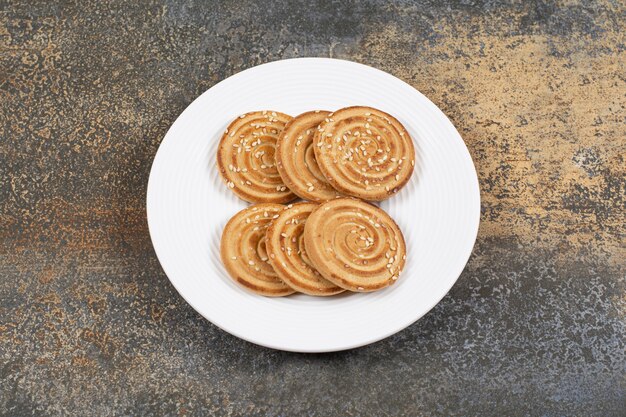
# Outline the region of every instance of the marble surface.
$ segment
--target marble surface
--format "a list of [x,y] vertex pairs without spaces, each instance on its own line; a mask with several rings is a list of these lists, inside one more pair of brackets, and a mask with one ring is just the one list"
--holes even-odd
[[[626,7],[620,1],[448,1],[286,2],[98,1],[77,2],[9,1],[0,6],[0,415],[107,415],[348,416],[452,415],[623,416],[626,409],[626,282],[625,215],[626,93],[625,57]],[[377,67],[408,82],[440,106],[462,134],[475,161],[481,186],[482,216],[478,240],[465,271],[448,295],[425,317],[397,335],[365,348],[332,354],[306,355],[273,351],[238,340],[205,321],[186,304],[169,283],[153,253],[145,217],[145,192],[151,161],[168,127],[194,98],[219,81],[246,68],[273,60],[305,56],[345,58]]]

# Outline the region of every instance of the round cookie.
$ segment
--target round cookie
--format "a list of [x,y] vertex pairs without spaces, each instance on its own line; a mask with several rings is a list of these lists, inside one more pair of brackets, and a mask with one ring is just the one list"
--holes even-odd
[[415,152],[412,140],[403,125],[391,115],[370,107],[355,106],[341,109],[330,114],[327,120],[321,123],[314,137],[316,159],[322,173],[333,187],[343,194],[373,201],[380,201],[390,197],[406,184],[413,172],[415,161]]
[[293,289],[310,295],[327,296],[342,293],[344,289],[324,279],[312,265],[309,259],[303,243],[303,237],[306,221],[310,213],[319,206],[314,203],[298,203],[291,204],[274,219],[267,230],[266,245],[270,263],[280,278]]
[[309,258],[323,277],[343,288],[359,292],[370,292],[389,286],[397,280],[405,264],[406,256],[406,247],[403,235],[394,221],[381,209],[363,201],[351,198],[339,198],[324,203],[311,213],[305,225],[304,242]]
[[257,111],[241,115],[230,124],[222,136],[217,152],[217,160],[219,171],[227,186],[238,196],[248,202],[284,203],[295,199],[296,195],[292,193],[282,180],[275,165],[275,147],[278,136],[292,116],[272,111]]
[[295,291],[283,282],[277,275],[269,263],[269,258],[267,254],[265,237],[267,228],[273,218],[277,218],[280,212],[284,209],[283,205],[267,203],[262,203],[247,208],[239,212],[229,220],[223,231],[220,246],[220,253],[222,261],[228,273],[237,283],[258,294],[268,296],[283,296],[291,294]]
[[300,114],[289,121],[278,138],[276,148],[276,160],[279,173],[286,185],[298,196],[306,200],[321,202],[334,198],[340,195],[328,182],[322,173],[316,161],[313,143],[313,138],[319,124],[328,119],[329,111],[316,110]]

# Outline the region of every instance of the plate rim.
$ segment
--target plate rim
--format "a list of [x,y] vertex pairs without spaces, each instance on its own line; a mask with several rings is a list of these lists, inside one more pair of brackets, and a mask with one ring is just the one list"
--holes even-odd
[[[450,291],[457,282],[465,268],[473,252],[479,231],[481,212],[481,200],[480,185],[475,164],[464,139],[456,127],[443,111],[425,95],[404,80],[378,68],[362,63],[344,59],[321,57],[297,57],[276,60],[253,66],[232,74],[216,83],[204,91],[188,104],[172,123],[163,137],[153,158],[146,188],[146,216],[151,243],[158,261],[169,282],[188,305],[192,307],[200,316],[223,331],[238,338],[259,346],[276,350],[298,353],[324,353],[344,351],[366,346],[380,341],[402,331],[418,321],[433,309]],[[336,61],[366,68],[380,73],[387,77],[391,77],[400,82],[406,87],[416,92],[432,106],[454,130],[473,169],[472,184],[473,182],[472,193],[476,199],[472,226],[473,230],[470,248],[463,261],[454,279],[450,282],[442,296],[425,308],[423,313],[411,319],[407,324],[403,323],[382,334],[371,337],[366,340],[335,348],[331,347],[327,348],[295,349],[263,341],[253,340],[237,330],[227,329],[209,318],[185,296],[170,275],[160,256],[154,236],[156,227],[151,220],[150,211],[151,191],[156,187],[154,178],[155,167],[163,154],[163,145],[168,139],[174,127],[188,110],[207,93],[233,77],[262,67],[271,66],[294,61]]]

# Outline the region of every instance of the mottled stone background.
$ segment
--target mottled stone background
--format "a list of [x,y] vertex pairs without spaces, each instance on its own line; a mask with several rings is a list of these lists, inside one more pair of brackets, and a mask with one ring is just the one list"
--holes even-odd
[[[452,1],[284,2],[99,1],[59,2],[25,0],[0,4],[0,415],[221,415],[244,416],[531,415],[626,416],[625,177],[626,132],[625,9],[623,1]],[[225,77],[260,63],[301,56],[329,56],[362,62],[390,72],[423,92],[449,116],[464,138],[477,166],[482,192],[482,223],[473,255],[455,287],[427,316],[399,334],[368,347],[334,354],[306,355],[273,351],[240,341],[205,321],[182,300],[165,277],[152,249],[145,217],[145,191],[152,159],[168,127],[195,97]]]

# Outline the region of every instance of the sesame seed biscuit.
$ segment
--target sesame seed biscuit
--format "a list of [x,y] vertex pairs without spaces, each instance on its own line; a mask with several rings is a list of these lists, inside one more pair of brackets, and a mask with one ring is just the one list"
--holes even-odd
[[251,291],[264,296],[283,296],[291,294],[295,291],[283,282],[278,276],[270,264],[266,246],[266,232],[270,223],[286,207],[278,204],[263,203],[254,205],[242,210],[232,217],[223,230],[220,245],[220,253],[222,261],[227,271],[234,281]]
[[266,245],[270,263],[280,278],[288,285],[297,291],[311,295],[326,296],[342,293],[344,289],[324,279],[312,264],[307,254],[303,241],[304,228],[309,215],[318,205],[314,203],[298,203],[288,205],[271,223],[267,230]]
[[388,198],[402,188],[408,181],[413,173],[415,161],[415,151],[412,140],[404,126],[391,115],[370,107],[355,106],[341,109],[329,114],[326,120],[319,125],[314,137],[314,151],[319,168],[332,187],[343,194],[373,201],[380,201]]
[[396,282],[405,264],[406,256],[406,247],[404,238],[398,226],[388,214],[372,204],[353,198],[338,198],[321,204],[308,217],[304,231],[304,242],[309,259],[324,278],[345,289],[357,292],[371,292],[388,286]]
[[285,203],[297,198],[286,185],[277,170],[275,160],[275,150],[277,138],[287,122],[291,120],[291,116],[275,111],[257,111],[241,115],[230,124],[221,138],[217,153],[217,162],[220,174],[228,187],[238,196],[246,201],[254,203]]
[[317,110],[303,113],[295,117],[288,122],[278,138],[276,148],[276,159],[278,171],[286,185],[297,195],[306,200],[321,202],[334,198],[340,195],[328,182],[320,170],[315,158],[313,139],[319,124],[328,119],[329,111]]

